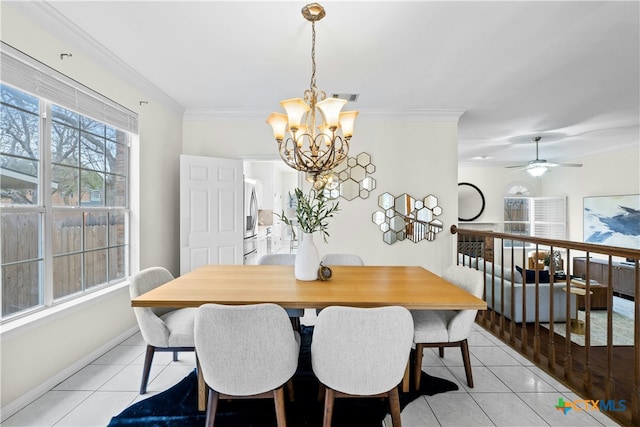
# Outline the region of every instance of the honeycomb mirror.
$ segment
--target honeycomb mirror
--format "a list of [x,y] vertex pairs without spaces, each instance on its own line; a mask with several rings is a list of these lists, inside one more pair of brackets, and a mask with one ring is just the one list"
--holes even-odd
[[369,197],[371,191],[375,189],[377,184],[376,180],[371,176],[376,170],[375,166],[371,161],[371,157],[368,153],[362,152],[354,157],[350,157],[341,163],[325,178],[327,183],[325,187],[325,196],[330,199],[336,199],[341,197],[347,200],[352,200],[358,197],[365,199]]
[[388,244],[392,244],[407,239],[416,243],[424,240],[433,241],[438,233],[443,230],[443,224],[437,217],[442,214],[442,209],[438,204],[437,196],[430,195],[422,199],[416,199],[406,193],[396,197],[389,193],[383,193],[378,198],[378,206],[382,209],[372,213],[372,222],[378,226],[383,235],[383,241]]

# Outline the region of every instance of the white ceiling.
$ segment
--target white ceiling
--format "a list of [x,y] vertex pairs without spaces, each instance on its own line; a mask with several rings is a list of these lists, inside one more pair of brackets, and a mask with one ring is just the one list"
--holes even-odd
[[[535,149],[530,137],[541,134],[540,157],[553,161],[575,161],[579,156],[639,145],[640,51],[640,1],[510,1],[407,1],[322,1],[328,15],[316,25],[317,87],[331,93],[359,93],[359,100],[347,106],[361,111],[359,120],[383,116],[420,116],[432,110],[464,110],[459,126],[459,154],[461,162],[507,165],[534,159]],[[219,111],[250,115],[258,120],[279,109],[279,100],[299,96],[309,87],[311,68],[311,26],[299,13],[305,1],[124,1],[51,1],[47,6],[53,7],[110,52],[170,96],[188,112]],[[265,123],[265,138],[270,138],[270,130]],[[490,156],[484,160],[473,160],[477,156]],[[353,145],[357,142],[357,122]]]

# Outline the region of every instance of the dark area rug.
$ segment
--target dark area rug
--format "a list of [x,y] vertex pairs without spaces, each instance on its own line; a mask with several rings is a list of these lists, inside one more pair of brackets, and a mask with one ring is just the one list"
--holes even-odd
[[[146,427],[203,426],[205,421],[205,413],[197,411],[197,376],[195,370],[173,387],[127,408],[111,420],[109,426],[142,426]],[[317,401],[318,389],[318,382],[311,369],[310,349],[313,327],[302,327],[302,342],[298,369],[294,377],[295,402],[287,402],[286,410],[288,427],[318,427],[322,425],[323,409],[323,402]],[[274,403],[272,399],[241,399],[220,401],[215,421],[215,427],[276,427]],[[346,399],[336,399],[332,427],[379,427],[388,412],[388,404],[386,400],[373,398],[350,398]],[[447,380],[431,376],[422,371],[421,386],[420,390],[400,394],[400,403],[403,408],[421,395],[432,395],[458,389],[457,385]]]

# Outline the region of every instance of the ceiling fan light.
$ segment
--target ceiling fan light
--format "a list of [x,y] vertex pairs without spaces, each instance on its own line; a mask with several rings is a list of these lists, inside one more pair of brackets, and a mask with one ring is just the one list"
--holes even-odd
[[546,173],[548,169],[546,166],[540,166],[535,166],[531,168],[527,169],[527,171],[531,176],[535,177],[539,177]]

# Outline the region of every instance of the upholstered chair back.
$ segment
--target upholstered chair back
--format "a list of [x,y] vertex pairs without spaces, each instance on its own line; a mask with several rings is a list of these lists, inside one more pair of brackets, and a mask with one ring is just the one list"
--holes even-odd
[[324,255],[321,260],[321,264],[325,266],[363,266],[364,262],[362,258],[355,254],[335,253]]
[[413,320],[409,310],[396,306],[373,308],[363,308],[330,306],[320,312],[314,329],[311,352],[313,370],[321,383],[339,392],[356,395],[372,395],[386,392],[396,387],[403,378],[413,341]]
[[248,396],[276,389],[286,383],[293,375],[297,368],[300,343],[300,335],[292,329],[288,316],[284,309],[276,304],[262,304],[231,306],[215,304],[204,304],[198,310],[195,321],[195,345],[204,380],[208,386],[219,393],[237,396]]
[[267,254],[260,257],[257,262],[258,265],[294,265],[295,261],[295,254]]
[[[465,290],[478,298],[482,299],[484,292],[484,274],[480,271],[464,266],[454,265],[447,268],[442,277],[446,280]],[[471,328],[477,314],[477,310],[463,310],[458,312],[450,320],[447,327],[449,337],[448,341],[453,342],[465,339],[470,335]]]
[[[185,339],[177,343],[170,343],[169,338],[171,332],[163,317],[176,310],[172,308],[154,307],[134,307],[133,309],[144,340],[149,344],[156,347],[187,346],[193,346],[193,336],[192,331],[185,331]],[[134,298],[154,289],[174,279],[173,275],[166,269],[162,267],[152,267],[143,270],[130,278],[130,297]],[[179,317],[185,317],[184,321],[187,328],[192,328],[193,322],[193,313],[188,314],[186,309],[175,314]]]

